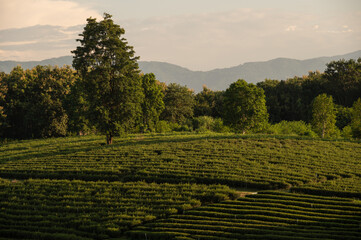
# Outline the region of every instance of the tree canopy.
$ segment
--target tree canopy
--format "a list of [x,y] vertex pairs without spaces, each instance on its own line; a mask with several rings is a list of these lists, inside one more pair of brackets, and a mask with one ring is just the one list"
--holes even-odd
[[159,120],[159,116],[164,109],[164,104],[163,99],[164,95],[162,91],[162,87],[156,79],[154,73],[149,73],[151,74],[146,74],[142,76],[142,86],[144,95],[144,99],[142,103],[143,123],[143,129],[146,131],[154,131],[156,125]]
[[167,87],[165,91],[164,101],[165,105],[165,108],[161,116],[163,120],[169,121],[173,123],[183,124],[187,118],[191,118],[193,115],[194,100],[193,91],[184,86],[174,83],[170,83]]
[[315,98],[312,105],[312,125],[314,129],[315,132],[319,134],[322,138],[330,136],[335,132],[336,128],[336,112],[332,96],[329,96],[325,94],[321,94]]
[[344,106],[351,107],[354,102],[361,96],[361,57],[357,60],[351,59],[346,61],[346,60],[333,61],[327,64],[327,67],[325,71],[324,76],[327,82],[327,85],[325,85],[325,88],[328,93],[334,97],[336,103]]
[[361,138],[361,98],[358,98],[358,100],[354,102],[352,110],[351,126],[353,137],[357,138]]
[[253,84],[249,84],[244,80],[241,79],[231,84],[229,88],[225,91],[224,98],[224,119],[225,123],[229,125],[237,131],[244,133],[252,129],[255,130],[262,129],[268,121],[268,116],[267,109],[265,103],[265,97],[263,89],[259,88]]
[[88,18],[83,33],[79,35],[82,39],[77,39],[81,45],[71,52],[74,53],[73,67],[79,72],[82,78],[83,88],[86,99],[89,105],[87,109],[90,122],[95,125],[100,132],[106,135],[108,144],[111,144],[113,136],[120,133],[131,131],[141,116],[141,105],[143,96],[137,61],[140,57],[134,57],[135,53],[132,46],[129,46],[127,40],[121,36],[125,33],[123,28],[113,22],[110,15],[105,13],[103,20],[97,22],[95,18]]
[[6,115],[3,128],[3,134],[8,137],[15,138],[20,138],[65,136],[67,132],[68,120],[68,116],[66,108],[64,104],[66,97],[70,94],[71,88],[74,84],[76,80],[74,72],[70,67],[58,68],[38,66],[30,70],[24,70],[18,66],[8,75],[2,78],[2,82],[6,86],[2,87],[7,89],[6,94],[1,101],[4,103],[3,110],[3,115]]
[[197,117],[202,116],[210,116],[214,118],[218,118],[221,117],[222,113],[222,109],[223,93],[225,92],[219,91],[213,91],[204,85],[202,91],[195,95],[194,115]]

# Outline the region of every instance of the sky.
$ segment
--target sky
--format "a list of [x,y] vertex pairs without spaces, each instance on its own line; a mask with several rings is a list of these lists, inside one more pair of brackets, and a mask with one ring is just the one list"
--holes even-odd
[[70,55],[79,43],[75,41],[82,32],[89,16],[101,20],[104,12],[111,14],[113,20],[125,30],[125,37],[142,61],[160,61],[179,65],[189,69],[203,71],[234,66],[253,61],[265,61],[280,57],[300,59],[339,55],[361,50],[361,0],[188,0],[0,0],[0,60],[31,61]]

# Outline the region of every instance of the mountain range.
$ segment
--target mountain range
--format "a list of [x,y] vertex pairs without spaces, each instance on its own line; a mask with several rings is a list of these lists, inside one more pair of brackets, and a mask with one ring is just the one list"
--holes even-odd
[[[309,71],[318,71],[323,72],[326,68],[326,64],[332,61],[343,59],[348,60],[361,58],[361,50],[339,56],[313,58],[305,60],[300,60],[285,58],[277,58],[272,60],[260,62],[250,62],[238,65],[230,68],[216,69],[208,71],[193,71],[183,67],[169,63],[152,61],[139,61],[139,68],[145,73],[154,73],[159,81],[170,83],[177,83],[193,89],[197,92],[201,91],[203,84],[213,90],[225,90],[233,82],[239,79],[243,79],[250,83],[256,83],[262,81],[267,78],[272,79],[284,80],[290,77],[307,75]],[[56,65],[60,66],[72,64],[72,56],[63,56],[65,57],[54,58],[41,61],[15,62],[17,61],[0,61],[0,71],[8,73],[16,66],[20,65],[25,69],[32,68],[37,65]]]

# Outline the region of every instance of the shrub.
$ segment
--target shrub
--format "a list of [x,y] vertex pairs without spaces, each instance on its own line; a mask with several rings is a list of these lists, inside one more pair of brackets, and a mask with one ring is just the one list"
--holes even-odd
[[345,138],[349,138],[348,139],[352,138],[352,129],[350,125],[346,125],[348,126],[345,126],[342,130],[341,136]]
[[157,123],[155,129],[156,127],[156,132],[160,133],[171,132],[172,130],[171,124],[169,122],[162,120]]
[[214,119],[212,117],[208,116],[201,116],[193,119],[193,128],[198,132],[208,132],[212,130],[212,127],[214,123]]
[[306,123],[302,121],[281,121],[281,122],[270,126],[268,130],[270,134],[271,133],[281,135],[295,135],[302,136],[317,137],[317,135],[312,129],[311,125]]
[[229,127],[224,125],[223,120],[219,118],[215,118],[212,126],[212,130],[215,132],[224,133],[229,132],[231,131]]
[[211,132],[209,131],[222,133],[226,132],[230,132],[231,131],[229,127],[224,125],[223,120],[219,118],[215,118],[215,119],[209,116],[201,116],[193,119],[193,129],[198,132]]

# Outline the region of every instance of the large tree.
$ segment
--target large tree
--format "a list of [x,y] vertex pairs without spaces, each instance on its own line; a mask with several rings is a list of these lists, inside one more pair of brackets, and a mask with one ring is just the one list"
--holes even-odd
[[268,121],[268,116],[265,99],[264,90],[250,83],[249,85],[245,80],[241,79],[231,84],[229,88],[225,91],[224,98],[224,119],[225,123],[229,125],[234,129],[239,132],[245,133],[250,130],[258,130],[263,128]]
[[314,100],[312,106],[312,125],[313,127],[315,132],[319,134],[322,138],[330,136],[335,132],[336,128],[336,111],[332,96],[328,96],[327,94],[319,94]]
[[100,132],[106,135],[107,144],[111,144],[114,135],[132,130],[135,124],[141,116],[141,104],[143,96],[137,61],[140,57],[134,57],[135,53],[132,46],[129,46],[127,41],[122,36],[125,32],[123,28],[113,22],[110,15],[105,13],[103,20],[97,22],[95,18],[88,18],[83,33],[79,35],[83,39],[76,39],[82,44],[73,51],[74,55],[73,66],[81,74],[85,94],[88,104],[88,116],[91,123],[93,123]]
[[165,91],[164,101],[165,105],[165,108],[161,115],[162,119],[175,123],[181,124],[185,123],[185,121],[193,116],[194,98],[193,91],[184,86],[174,83],[170,83],[167,87]]
[[353,137],[357,138],[361,138],[361,98],[358,98],[358,100],[354,102],[352,110],[351,127],[353,135]]
[[143,127],[144,131],[154,131],[156,125],[159,120],[159,116],[164,109],[164,104],[163,99],[164,95],[162,91],[162,87],[160,83],[156,79],[154,73],[150,73],[142,76],[142,86],[144,95],[144,99],[142,104],[143,122]]
[[327,93],[333,96],[336,103],[347,107],[351,107],[354,102],[361,96],[361,57],[357,60],[352,59],[346,60],[333,61],[327,64],[327,68],[324,75],[325,80],[325,86]]

